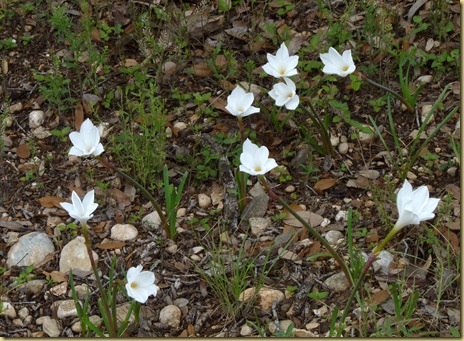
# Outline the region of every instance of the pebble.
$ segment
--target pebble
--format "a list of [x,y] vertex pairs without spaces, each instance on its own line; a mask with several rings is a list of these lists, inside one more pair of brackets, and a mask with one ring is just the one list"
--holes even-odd
[[18,266],[27,266],[39,263],[45,259],[50,253],[54,253],[55,249],[53,243],[45,233],[41,232],[31,232],[19,238],[18,242],[12,246],[8,254],[6,265],[7,267]]
[[[130,307],[131,303],[127,302],[125,303],[120,305],[116,307],[116,311],[117,319],[119,322],[123,322],[125,320]],[[129,320],[129,325],[133,325],[135,323],[135,319],[134,314],[131,314]]]
[[377,257],[373,264],[374,271],[376,272],[380,270],[381,273],[385,275],[389,275],[390,273],[390,265],[394,258],[392,254],[387,251],[383,250],[382,250]]
[[51,337],[56,337],[60,336],[61,333],[61,329],[58,323],[55,319],[48,318],[43,321],[43,326],[42,326],[44,333]]
[[290,193],[294,192],[295,191],[295,187],[292,185],[287,186],[284,190],[285,192]]
[[407,177],[409,180],[413,180],[417,179],[417,176],[413,173],[410,171],[407,172]]
[[177,306],[180,309],[183,316],[187,315],[188,311],[188,306],[189,302],[188,299],[184,298],[178,298],[173,301],[173,304]]
[[[270,312],[275,300],[277,300],[277,303],[281,302],[284,298],[284,293],[278,290],[266,287],[261,287],[257,293],[259,305],[264,311]],[[255,288],[248,288],[239,295],[239,301],[247,301],[251,299],[254,295],[256,290]]]
[[336,214],[335,219],[337,222],[342,221],[346,221],[348,217],[348,212],[346,211],[342,211],[342,210],[340,211]]
[[157,211],[155,211],[151,213],[142,218],[142,223],[145,223],[154,229],[158,229],[161,225],[161,219]]
[[43,123],[45,118],[45,114],[44,111],[39,110],[35,110],[29,113],[29,126],[32,130],[33,129],[40,127]]
[[347,154],[347,153],[349,149],[348,143],[344,142],[343,142],[338,145],[338,149],[341,155],[342,154]]
[[187,124],[183,122],[177,122],[174,124],[174,128],[176,128],[180,131],[182,131],[186,129],[187,128]]
[[340,142],[340,138],[337,136],[331,136],[330,139],[331,145],[334,147],[338,146]]
[[349,289],[350,285],[343,272],[342,272],[335,274],[325,280],[324,283],[329,287],[336,292],[343,292]]
[[17,103],[12,105],[8,107],[7,112],[11,114],[21,111],[23,108],[23,104],[20,102]]
[[50,291],[54,296],[60,296],[65,294],[67,290],[67,284],[69,284],[65,281],[51,288]]
[[17,318],[15,319],[13,319],[12,324],[18,327],[22,327],[23,325],[23,323],[21,319]]
[[40,293],[46,282],[46,280],[38,279],[36,280],[32,280],[26,283],[22,286],[26,291],[27,292],[35,295],[36,294]]
[[2,309],[0,309],[0,314],[3,315],[4,315],[10,319],[12,319],[16,318],[17,314],[15,309],[11,303],[9,302],[1,302],[2,306]]
[[172,245],[170,245],[165,248],[166,252],[171,253],[169,254],[173,254],[177,252],[178,248],[178,246],[174,244]]
[[245,324],[241,327],[240,331],[240,335],[243,336],[249,336],[253,333],[253,329],[249,326],[246,324]]
[[253,217],[249,219],[250,229],[251,227],[252,234],[258,237],[267,230],[267,229],[271,224],[271,219],[269,218]]
[[198,203],[200,207],[205,209],[209,207],[211,205],[212,201],[210,197],[207,195],[202,193],[198,195]]
[[24,320],[25,318],[29,316],[29,311],[27,307],[24,307],[20,309],[17,314],[20,318]]
[[76,307],[74,301],[75,300],[63,300],[59,305],[57,311],[57,315],[58,319],[63,319],[69,317],[76,317],[78,316]]
[[178,306],[172,305],[168,305],[163,308],[160,312],[159,319],[159,321],[163,324],[176,329],[179,328],[181,320],[181,311]]
[[331,245],[336,245],[338,244],[340,239],[343,239],[343,235],[340,231],[332,230],[331,230],[326,233],[325,238],[329,243]]
[[187,210],[186,208],[179,208],[177,211],[177,217],[182,217],[186,216]]
[[303,329],[294,329],[293,331],[293,335],[296,337],[307,338],[311,338],[318,337],[317,335],[307,330]]
[[[75,289],[76,294],[79,299],[84,299],[87,295],[87,291],[91,292],[88,290],[88,286],[86,284],[82,284],[80,285],[75,285],[74,289]],[[70,290],[68,294],[68,297],[72,297],[72,291]]]
[[136,227],[130,224],[117,224],[112,227],[111,232],[111,239],[121,241],[127,241],[132,240],[136,238],[138,234],[138,231]]
[[455,177],[457,172],[457,168],[455,167],[451,167],[447,170],[447,174],[451,176],[451,177]]
[[[431,104],[427,104],[423,106],[422,105],[421,116],[422,122],[425,122],[425,118],[426,119],[428,114],[429,114],[432,107],[432,105]],[[426,123],[428,124],[434,121],[434,115],[433,113],[430,117],[429,121]]]
[[[65,274],[69,274],[69,272],[72,268],[73,275],[80,277],[84,277],[92,273],[92,269],[89,257],[83,236],[78,236],[63,247],[60,257],[59,266],[59,271]],[[98,262],[98,254],[92,251],[95,262]]]
[[366,145],[371,143],[375,140],[376,136],[376,133],[374,133],[374,128],[369,126],[364,126],[368,128],[373,132],[369,134],[359,131],[358,136],[361,143]]

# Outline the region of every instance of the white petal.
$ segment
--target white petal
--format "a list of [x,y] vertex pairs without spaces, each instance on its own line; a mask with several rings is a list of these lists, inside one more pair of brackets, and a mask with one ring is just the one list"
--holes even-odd
[[299,103],[299,97],[298,95],[294,95],[285,105],[288,110],[294,110],[298,107]]
[[73,145],[74,146],[82,151],[83,149],[84,151],[86,147],[84,139],[82,134],[77,132],[71,132],[69,135],[69,137]]
[[68,155],[81,156],[85,156],[89,154],[84,153],[81,149],[77,149],[79,148],[73,146],[73,148],[72,146],[68,154]]

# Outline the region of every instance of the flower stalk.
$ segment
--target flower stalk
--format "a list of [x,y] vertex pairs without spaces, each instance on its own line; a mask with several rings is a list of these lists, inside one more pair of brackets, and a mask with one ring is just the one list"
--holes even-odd
[[[246,206],[247,202],[246,197],[246,185],[245,176],[244,172],[243,172],[239,170],[239,180],[240,178],[239,185],[240,197],[239,204],[240,210],[243,211]],[[238,122],[240,133],[240,137],[242,145],[245,141],[245,136],[243,118],[242,116],[238,116]]]

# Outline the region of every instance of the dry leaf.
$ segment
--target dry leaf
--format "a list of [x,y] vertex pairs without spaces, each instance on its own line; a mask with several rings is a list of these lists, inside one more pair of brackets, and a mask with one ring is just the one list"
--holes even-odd
[[204,63],[200,63],[202,64],[197,64],[193,66],[194,72],[196,76],[203,77],[211,77],[212,75],[212,71],[208,65]]
[[97,248],[102,249],[119,249],[125,246],[127,244],[124,242],[109,242],[111,243],[97,244],[96,246]]
[[126,59],[124,63],[124,66],[127,67],[131,67],[136,65],[139,63],[134,59]]
[[79,130],[84,120],[84,109],[81,103],[79,103],[76,105],[75,112],[75,126],[76,130]]
[[208,100],[211,105],[216,109],[220,110],[226,113],[230,113],[225,109],[226,104],[227,106],[227,101],[224,99],[220,97],[215,97],[217,98],[209,98]]
[[63,207],[59,204],[66,201],[66,199],[60,197],[50,196],[45,196],[37,200],[41,206],[45,207],[46,208],[50,208],[54,207],[61,208]]
[[324,190],[326,190],[332,187],[336,184],[337,180],[332,178],[327,178],[329,179],[322,179],[317,181],[313,188],[319,195],[322,195]]
[[346,186],[348,187],[352,187],[357,188],[366,189],[369,184],[369,180],[365,177],[360,175],[358,175],[356,179],[352,179],[348,180]]
[[123,209],[127,206],[131,204],[130,198],[127,194],[116,188],[113,188],[111,192],[111,196],[118,201],[118,208]]
[[68,278],[64,273],[55,270],[51,272],[50,273],[46,271],[42,271],[42,273],[46,275],[47,278],[51,278],[53,281],[58,283],[65,282],[69,279]]
[[25,159],[29,158],[31,155],[30,147],[29,144],[25,143],[20,145],[19,145],[16,150],[18,157]]
[[[299,215],[313,227],[315,227],[319,225],[323,222],[324,218],[321,216],[311,212],[307,211],[303,211],[298,213]],[[303,224],[299,221],[291,214],[286,212],[287,216],[283,219],[284,223],[295,227],[303,227]]]
[[390,296],[390,293],[387,291],[389,290],[382,290],[373,294],[372,294],[369,300],[369,304],[372,306],[377,306],[381,304],[387,300]]

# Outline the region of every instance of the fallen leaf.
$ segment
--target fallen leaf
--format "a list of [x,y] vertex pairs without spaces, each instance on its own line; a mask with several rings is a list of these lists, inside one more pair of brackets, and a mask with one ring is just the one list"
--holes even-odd
[[350,179],[348,180],[346,185],[347,187],[351,187],[363,189],[366,189],[369,184],[369,182],[368,178],[364,177],[365,176],[358,175],[356,179]]
[[336,184],[337,180],[332,178],[328,178],[326,179],[322,179],[317,181],[313,188],[319,195],[322,195],[324,190],[326,190],[332,187]]
[[460,231],[461,227],[461,222],[459,221],[452,221],[447,224],[447,227],[451,230],[456,231]]
[[197,64],[193,66],[193,69],[196,76],[203,77],[211,77],[212,75],[212,71],[208,65],[209,64],[202,63],[201,64]]
[[226,100],[220,97],[217,97],[213,98],[209,98],[208,100],[211,105],[216,109],[220,110],[226,113],[230,113],[225,109],[225,106],[227,106],[227,104]]
[[373,294],[372,294],[368,302],[372,306],[377,306],[381,304],[387,300],[390,296],[390,293],[387,291],[389,290],[381,290],[377,292]]
[[75,112],[75,121],[74,123],[76,130],[79,130],[84,120],[84,109],[81,103],[79,103],[76,105]]
[[136,65],[139,63],[134,59],[126,59],[124,63],[124,66],[127,67],[131,67]]
[[16,153],[18,156],[19,157],[25,159],[29,158],[31,155],[30,147],[28,143],[26,143],[19,145],[16,149]]
[[375,180],[376,179],[380,176],[380,172],[376,170],[362,170],[358,172],[360,173],[359,174],[371,180]]
[[42,273],[46,275],[47,278],[51,278],[53,281],[58,283],[65,282],[69,279],[68,278],[64,273],[55,270],[51,272],[50,273],[46,271],[42,271]]
[[96,246],[97,248],[102,249],[118,249],[123,247],[127,244],[124,242],[109,242],[111,243],[97,244]]
[[46,208],[50,208],[54,207],[61,208],[63,207],[59,204],[66,201],[66,199],[60,197],[50,196],[46,196],[36,200],[40,203],[39,204]]
[[127,206],[131,204],[130,198],[129,195],[128,195],[122,191],[116,188],[113,188],[111,192],[111,196],[118,201],[118,208],[123,209]]
[[[311,225],[311,227],[315,227],[319,225],[323,222],[324,218],[321,216],[311,212],[307,211],[303,211],[298,213],[301,217]],[[303,224],[299,221],[291,214],[287,212],[287,216],[283,219],[284,223],[295,227],[303,227]]]

